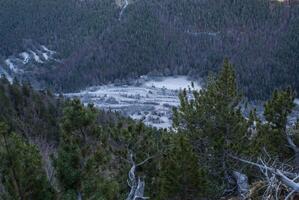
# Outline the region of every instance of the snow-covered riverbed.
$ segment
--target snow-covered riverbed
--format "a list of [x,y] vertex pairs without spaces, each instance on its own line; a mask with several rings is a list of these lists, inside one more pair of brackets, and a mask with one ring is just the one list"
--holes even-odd
[[[172,124],[172,108],[179,105],[178,93],[181,89],[190,87],[191,83],[186,76],[179,76],[177,77],[165,77],[153,80],[149,80],[143,77],[137,81],[139,84],[131,85],[124,85],[118,86],[112,85],[108,85],[92,87],[78,93],[73,93],[65,94],[65,96],[72,98],[79,98],[84,104],[91,103],[102,109],[109,109],[120,112],[137,120],[141,120],[147,124],[159,128],[169,128]],[[194,88],[201,89],[200,85],[194,82]]]

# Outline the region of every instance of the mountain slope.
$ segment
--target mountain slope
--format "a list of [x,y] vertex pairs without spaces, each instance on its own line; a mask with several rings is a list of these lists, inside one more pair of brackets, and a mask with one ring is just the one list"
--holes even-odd
[[[229,0],[197,0],[181,1],[177,0],[127,1],[116,1],[109,0],[99,1],[57,0],[49,2],[45,0],[24,2],[15,0],[1,1],[0,24],[0,35],[3,47],[0,51],[4,61],[6,57],[24,51],[24,39],[31,39],[57,52],[62,59],[62,63],[51,63],[49,67],[44,70],[32,73],[38,83],[39,87],[49,87],[57,91],[72,91],[93,85],[117,81],[125,82],[131,79],[147,73],[169,75],[183,74],[195,77],[206,77],[209,72],[216,72],[225,57],[229,58],[236,66],[239,81],[246,95],[250,98],[263,99],[269,96],[273,88],[290,85],[298,89],[297,75],[298,67],[292,67],[294,63],[298,63],[296,37],[299,31],[295,28],[299,13],[298,5],[289,5],[268,0],[237,1]],[[25,19],[23,23],[19,23],[20,19]]]

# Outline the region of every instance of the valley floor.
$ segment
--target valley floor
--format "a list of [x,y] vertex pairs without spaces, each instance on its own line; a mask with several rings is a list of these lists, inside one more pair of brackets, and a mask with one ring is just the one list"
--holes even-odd
[[[191,87],[192,83],[186,76],[150,78],[143,76],[132,85],[106,85],[90,87],[83,91],[76,93],[68,93],[64,96],[71,98],[78,98],[85,104],[93,103],[97,107],[106,110],[110,110],[119,112],[136,120],[140,120],[148,125],[159,128],[170,128],[172,125],[172,109],[180,104],[178,96],[179,93],[182,89]],[[297,121],[298,107],[297,107],[289,119],[290,123]],[[251,108],[256,107],[259,113],[263,114],[263,106],[262,105],[252,105]],[[201,89],[200,84],[194,82],[194,89],[199,90]],[[294,101],[299,106],[299,98]]]
[[[136,120],[142,120],[145,124],[160,128],[170,128],[172,125],[172,108],[179,105],[179,99],[178,97],[179,91],[185,88],[191,87],[191,81],[185,76],[169,77],[165,77],[153,79],[149,79],[145,76],[144,76],[137,80],[135,85],[123,85],[119,86],[113,85],[108,85],[92,87],[78,93],[73,93],[65,94],[66,97],[75,98],[79,98],[84,104],[92,103],[101,109],[117,111]],[[194,89],[201,89],[201,87],[198,83],[194,83]]]

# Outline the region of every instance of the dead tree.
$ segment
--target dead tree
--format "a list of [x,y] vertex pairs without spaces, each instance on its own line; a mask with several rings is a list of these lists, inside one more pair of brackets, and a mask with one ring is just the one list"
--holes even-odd
[[[290,166],[283,163],[279,163],[277,160],[271,161],[266,161],[260,158],[257,162],[253,162],[248,160],[235,157],[231,156],[234,158],[242,162],[256,167],[260,170],[264,177],[264,182],[266,186],[265,191],[263,195],[263,200],[267,200],[271,199],[276,200],[281,200],[283,196],[284,200],[289,200],[294,194],[299,192],[299,174],[294,173],[294,169]],[[283,194],[282,193],[283,190]]]
[[145,182],[141,177],[137,176],[136,175],[136,170],[138,167],[143,165],[151,159],[154,157],[149,157],[140,163],[138,164],[136,164],[133,157],[133,153],[130,153],[129,155],[129,159],[128,161],[131,165],[132,166],[128,174],[128,184],[130,188],[130,191],[126,200],[136,200],[149,199],[149,197],[144,197],[144,194]]
[[129,4],[129,0],[124,0],[124,4],[121,9],[119,16],[119,21],[121,21],[122,17],[122,16],[124,12],[128,6]]

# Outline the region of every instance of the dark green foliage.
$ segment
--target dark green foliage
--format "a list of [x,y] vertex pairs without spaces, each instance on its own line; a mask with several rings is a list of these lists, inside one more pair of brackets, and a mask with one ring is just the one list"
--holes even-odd
[[162,139],[164,131],[160,130],[159,131],[145,126],[144,123],[126,122],[107,130],[109,134],[108,146],[106,147],[116,156],[111,161],[110,166],[118,171],[117,175],[117,179],[120,184],[120,193],[125,195],[121,198],[125,198],[129,190],[127,185],[128,173],[132,165],[127,161],[131,152],[134,157],[134,162],[139,163],[150,157],[152,158],[142,166],[138,167],[137,171],[137,175],[145,179],[146,184],[145,189],[146,196],[152,196],[154,199],[158,194],[157,188],[159,187],[157,177],[159,173],[160,158],[163,151],[165,147],[163,145]]
[[275,90],[272,97],[265,105],[265,109],[264,113],[266,120],[272,124],[273,128],[275,128],[283,132],[285,132],[286,127],[287,123],[287,118],[292,111],[295,106],[294,102],[295,96],[295,95],[294,91],[290,88],[287,89],[282,91]]
[[[234,71],[232,66],[226,59],[222,70],[216,80],[212,80],[207,86],[207,88],[199,92],[195,91],[193,93],[194,99],[189,100],[186,90],[181,96],[181,104],[178,110],[175,110],[174,117],[174,125],[180,132],[184,132],[190,135],[194,148],[198,150],[200,163],[205,167],[213,166],[209,173],[210,177],[214,182],[215,186],[215,190],[221,190],[223,186],[223,179],[229,177],[230,169],[233,167],[229,160],[229,155],[235,153],[242,153],[244,150],[244,145],[246,142],[246,136],[248,125],[240,110],[240,96],[238,92]],[[217,195],[216,191],[213,195]]]
[[257,130],[259,134],[256,136],[255,145],[258,146],[253,147],[260,150],[265,149],[272,155],[279,156],[282,160],[290,156],[291,152],[287,140],[287,131],[286,133],[288,122],[288,117],[294,108],[295,107],[294,100],[295,95],[292,89],[288,88],[289,89],[278,91],[280,90],[275,90],[273,94],[271,99],[265,103],[265,108],[264,115],[267,123],[259,126]]
[[[67,199],[75,199],[81,193],[82,197],[100,199],[118,199],[126,197],[128,190],[127,181],[127,174],[131,165],[123,160],[127,158],[128,148],[135,152],[136,162],[139,162],[148,155],[155,156],[155,162],[152,161],[138,170],[138,174],[146,177],[147,186],[146,189],[149,194],[154,194],[155,187],[157,187],[157,181],[155,178],[158,172],[157,167],[158,149],[160,148],[159,139],[162,132],[147,127],[141,123],[136,124],[133,120],[122,117],[117,113],[101,111],[90,105],[85,108],[78,100],[70,101],[62,101],[49,93],[44,91],[36,92],[27,84],[22,85],[16,84],[10,85],[6,79],[0,79],[0,99],[1,119],[9,124],[12,129],[16,131],[16,137],[23,140],[23,136],[32,143],[38,142],[38,146],[49,145],[54,147],[54,156],[55,177],[51,178],[51,182],[59,192],[55,194],[58,198]],[[47,154],[44,154],[42,159],[49,159]],[[41,168],[46,167],[44,161]],[[22,160],[17,156],[16,161]],[[40,149],[42,154],[47,153]],[[61,124],[60,129],[57,124]]]
[[[181,200],[220,199],[223,195],[228,196],[237,194],[233,172],[239,171],[248,175],[251,183],[259,180],[257,170],[243,167],[233,156],[257,158],[266,153],[276,158],[280,161],[285,161],[291,158],[295,152],[289,150],[286,138],[288,118],[294,107],[295,92],[289,89],[275,91],[271,99],[265,103],[264,120],[259,118],[255,109],[251,112],[248,119],[243,116],[241,109],[243,102],[237,84],[235,72],[231,64],[225,59],[221,72],[214,79],[211,75],[205,88],[200,91],[185,90],[180,95],[181,104],[174,112],[174,130],[159,130],[145,126],[142,122],[138,122],[122,117],[116,113],[98,110],[92,105],[85,106],[78,100],[63,100],[46,91],[34,91],[29,84],[20,85],[17,81],[10,85],[6,79],[0,79],[0,121],[6,122],[8,126],[0,123],[0,194],[2,199],[56,199],[71,200],[80,198],[85,199],[113,200],[126,198],[130,189],[127,182],[128,173],[132,165],[128,155],[133,154],[133,160],[137,163],[145,162],[136,168],[136,176],[145,181],[145,196],[159,200]],[[298,144],[298,126],[291,129],[295,143]],[[47,145],[52,147],[52,163],[48,152],[42,148]],[[49,165],[54,173],[49,173]]]
[[[289,29],[283,36],[280,41],[281,45],[275,53],[276,57],[277,64],[273,67],[273,71],[277,71],[277,75],[278,76],[274,75],[273,80],[283,87],[290,86],[296,90],[298,93],[298,85],[297,85],[299,78],[299,74],[297,70],[299,69],[299,63],[298,65],[299,55],[299,29],[298,25],[299,21],[299,15],[296,15],[292,16],[293,20],[291,22]],[[298,12],[298,8],[297,6],[297,10]]]
[[[272,98],[265,103],[264,115],[266,121],[261,121],[257,115],[255,109],[251,112],[248,119],[244,119],[241,109],[242,102],[237,87],[233,68],[226,59],[222,70],[216,79],[211,79],[206,88],[199,92],[193,90],[193,98],[188,97],[187,90],[180,95],[181,105],[174,113],[174,127],[180,132],[184,133],[190,137],[194,148],[198,151],[200,165],[208,168],[208,179],[212,181],[215,189],[214,197],[218,198],[225,188],[230,188],[231,184],[228,180],[233,179],[231,176],[232,171],[236,169],[240,170],[240,165],[233,159],[234,155],[252,157],[259,157],[264,155],[274,157],[283,162],[291,158],[294,154],[287,141],[287,134],[288,118],[295,106],[294,101],[296,95],[292,89],[278,90],[274,91]],[[251,169],[243,169],[252,180],[256,180],[256,172]]]
[[11,86],[6,79],[2,78],[0,80],[0,120],[6,122],[16,133],[21,134],[26,137],[32,139],[37,137],[55,142],[57,139],[59,132],[58,119],[61,115],[61,109],[62,103],[61,99],[57,99],[53,98],[52,94],[43,91],[39,92],[33,90],[30,85],[26,84],[21,85],[15,81]]
[[28,143],[20,136],[14,133],[9,132],[8,127],[4,124],[0,122],[0,139],[1,143],[0,152],[0,164],[1,184],[4,188],[0,195],[2,199],[20,199],[25,200],[25,199],[48,200],[54,199],[54,192],[49,183],[45,172],[43,167],[40,153],[36,146]]
[[101,144],[100,136],[100,130],[97,124],[96,124],[97,110],[90,105],[88,107],[84,107],[79,100],[69,101],[64,110],[64,115],[61,126],[62,128],[62,133],[59,144],[57,157],[54,160],[54,164],[59,182],[63,192],[62,199],[74,199],[80,196],[83,198],[88,198],[92,197],[98,199],[116,199],[118,192],[118,185],[113,181],[110,180],[103,176],[102,167],[107,161],[109,158]]
[[199,199],[202,197],[207,197],[208,190],[208,180],[204,170],[201,169],[199,165],[198,158],[189,140],[184,134],[179,134],[172,137],[168,148],[165,154],[161,160],[161,171],[159,175],[160,179],[159,191],[157,199],[165,200],[170,199],[175,199],[179,200],[183,199],[188,200],[194,200]]
[[92,85],[113,82],[126,82],[148,73],[155,75],[170,75],[187,74],[195,78],[201,77],[205,78],[210,71],[217,72],[224,57],[229,57],[236,66],[239,84],[247,97],[253,99],[267,99],[276,87],[290,85],[298,91],[298,26],[299,6],[295,4],[290,6],[271,0],[190,0],[186,1],[174,0],[167,0],[135,1],[127,7],[120,21],[118,19],[120,9],[113,0],[90,1],[68,0],[54,0],[50,2],[46,0],[27,0],[26,2],[18,0],[1,0],[0,5],[0,38],[3,42],[0,51],[0,57],[7,57],[31,48],[32,43],[44,44],[50,48],[56,50],[63,59],[62,63],[52,63],[45,67],[38,67],[36,71],[30,72],[28,78],[36,77],[37,81],[58,91],[72,91]]

